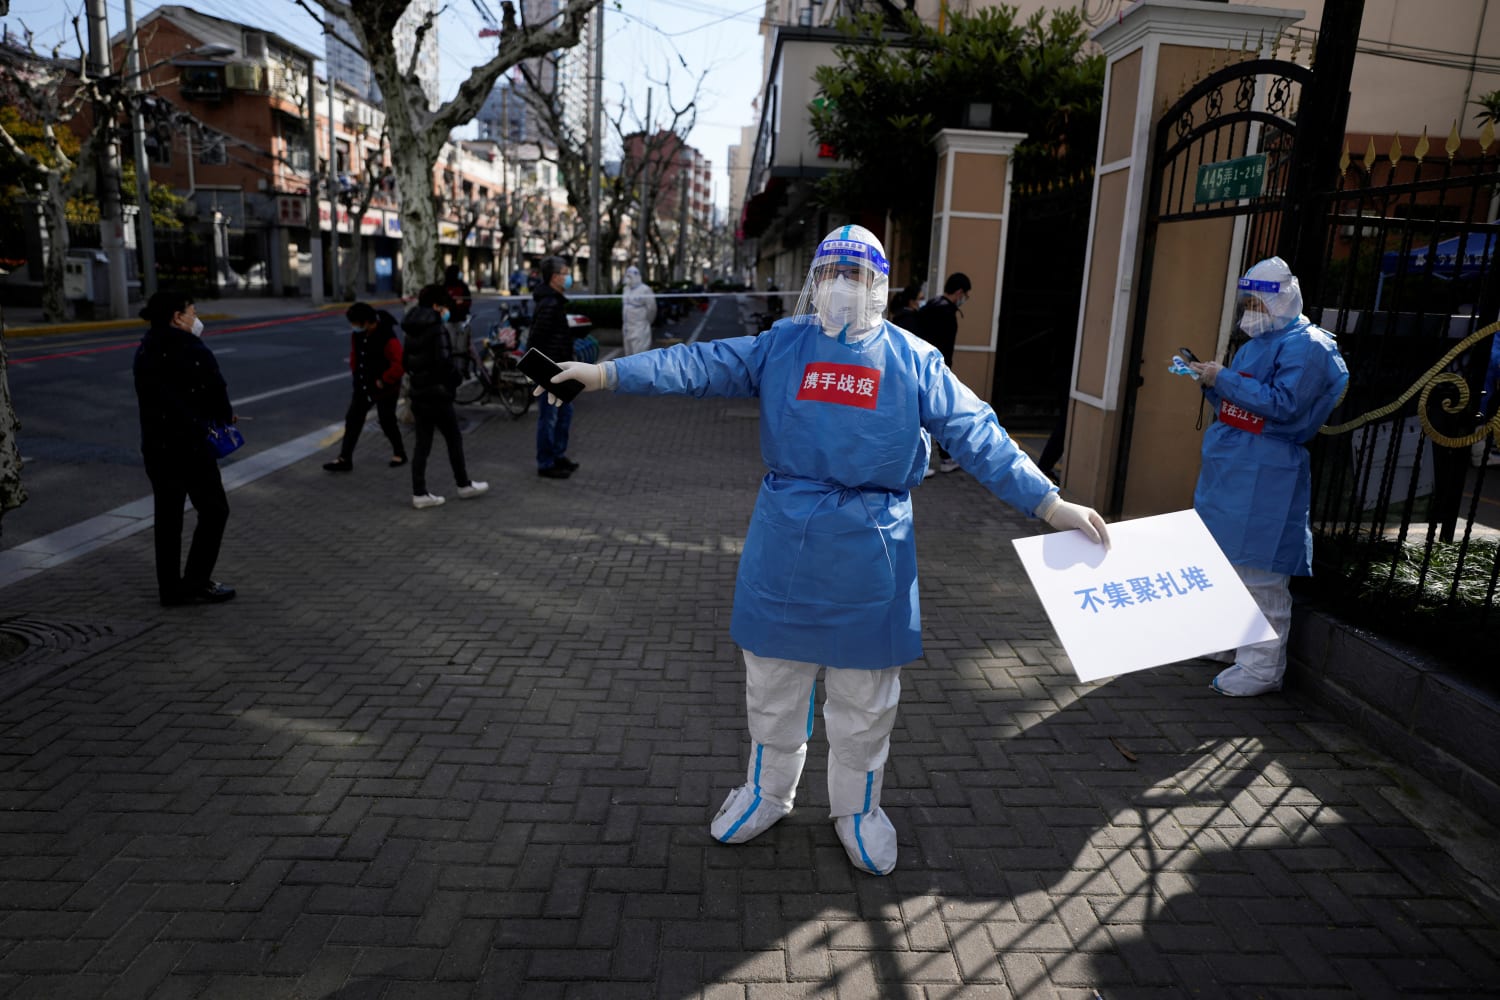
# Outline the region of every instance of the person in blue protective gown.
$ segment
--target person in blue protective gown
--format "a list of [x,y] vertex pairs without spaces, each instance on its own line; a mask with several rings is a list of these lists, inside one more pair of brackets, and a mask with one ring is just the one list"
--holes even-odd
[[746,780],[730,793],[710,826],[716,840],[735,845],[755,838],[791,811],[813,727],[816,675],[824,669],[830,811],[838,835],[855,867],[883,876],[895,868],[896,832],[880,804],[883,774],[899,698],[901,665],[922,656],[911,490],[922,482],[934,436],[996,496],[1060,529],[1080,529],[1096,542],[1107,544],[1105,522],[1094,510],[1067,502],[1001,428],[993,411],[956,378],[935,348],[881,318],[888,295],[888,265],[878,239],[862,227],[846,226],[831,233],[817,248],[797,309],[760,335],[677,346],[596,365],[564,364],[561,378],[629,394],[759,397],[761,453],[767,465],[738,570],[731,631],[744,656],[750,741]]
[[1254,696],[1280,689],[1286,667],[1286,645],[1291,617],[1290,576],[1311,575],[1310,458],[1305,443],[1314,437],[1342,396],[1349,374],[1333,337],[1303,315],[1300,287],[1285,261],[1274,256],[1253,266],[1239,282],[1239,328],[1250,338],[1226,368],[1215,362],[1190,362],[1217,417],[1203,437],[1201,469],[1193,505],[1275,631],[1278,638],[1238,649],[1233,664],[1214,677],[1213,688],[1229,696]]

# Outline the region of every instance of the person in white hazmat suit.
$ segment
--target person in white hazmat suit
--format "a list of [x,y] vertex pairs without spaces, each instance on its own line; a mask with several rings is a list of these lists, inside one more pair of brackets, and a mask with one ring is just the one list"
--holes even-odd
[[1286,668],[1286,647],[1292,612],[1289,577],[1311,575],[1313,541],[1310,524],[1311,460],[1305,444],[1315,436],[1341,398],[1350,376],[1333,337],[1302,315],[1303,302],[1298,281],[1282,258],[1272,257],[1254,264],[1238,282],[1239,310],[1237,325],[1249,338],[1226,367],[1214,362],[1190,362],[1217,420],[1204,434],[1194,507],[1276,633],[1276,638],[1237,649],[1233,664],[1213,678],[1213,689],[1230,696],[1255,696],[1280,690]]
[[639,269],[632,265],[625,272],[622,306],[623,319],[622,323],[623,351],[626,356],[642,353],[650,349],[652,340],[651,329],[656,317],[657,307],[653,290],[642,281]]
[[956,378],[935,348],[881,318],[888,295],[888,266],[881,244],[867,229],[846,225],[820,242],[795,311],[759,335],[682,345],[595,365],[565,364],[559,378],[630,394],[758,397],[762,456],[769,470],[762,483],[738,570],[731,631],[745,658],[749,746],[746,779],[730,793],[709,827],[717,841],[741,844],[763,833],[791,811],[813,731],[816,677],[823,670],[826,689],[823,713],[830,749],[827,774],[831,819],[852,863],[862,871],[887,875],[897,862],[897,833],[881,806],[883,774],[899,699],[901,666],[922,655],[910,490],[922,484],[934,436],[981,482],[1000,498],[1060,529],[1079,529],[1096,542],[1108,545],[1105,523],[1096,511],[1061,500],[1055,487],[1005,433],[992,410]]

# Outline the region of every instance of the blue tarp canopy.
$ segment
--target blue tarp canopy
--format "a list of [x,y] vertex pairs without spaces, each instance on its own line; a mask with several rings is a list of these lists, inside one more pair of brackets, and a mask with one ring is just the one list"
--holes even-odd
[[1412,274],[1425,273],[1430,255],[1436,258],[1431,267],[1435,276],[1447,279],[1478,276],[1484,273],[1487,266],[1494,263],[1496,234],[1471,233],[1461,237],[1454,237],[1430,247],[1414,247],[1404,256],[1396,250],[1382,255],[1381,274],[1387,276],[1399,273]]

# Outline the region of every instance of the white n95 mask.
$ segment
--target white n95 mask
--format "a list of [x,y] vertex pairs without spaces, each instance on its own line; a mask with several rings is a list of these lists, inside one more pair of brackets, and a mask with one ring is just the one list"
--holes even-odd
[[195,336],[201,338],[204,329],[204,325],[201,319],[195,317],[191,329],[191,333]]
[[868,294],[859,283],[846,276],[838,276],[820,285],[817,313],[825,335],[837,336],[860,318],[863,301]]
[[1239,325],[1241,330],[1252,339],[1271,331],[1275,325],[1275,320],[1264,312],[1248,311],[1241,317]]

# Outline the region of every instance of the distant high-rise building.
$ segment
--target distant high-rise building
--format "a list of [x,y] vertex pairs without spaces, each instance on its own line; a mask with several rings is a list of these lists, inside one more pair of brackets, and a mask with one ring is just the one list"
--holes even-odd
[[[591,96],[595,18],[591,17],[584,22],[577,45],[526,61],[526,67],[536,82],[540,95],[555,95],[567,133],[577,142],[587,133],[587,117]],[[477,117],[480,137],[506,141],[534,142],[569,138],[543,135],[540,122],[526,99],[532,88],[519,69],[498,80]],[[527,24],[548,26],[564,6],[563,0],[532,0],[526,5],[523,16]]]
[[[330,77],[353,89],[363,98],[377,104],[383,100],[368,61],[359,50],[355,32],[347,21],[331,17],[333,31],[328,35],[325,55]],[[397,22],[394,38],[398,64],[403,70],[410,62],[418,28],[429,14],[435,17],[438,9],[438,0],[413,0]],[[434,109],[439,102],[439,65],[438,28],[436,21],[426,34],[417,61],[416,72],[429,107]]]

